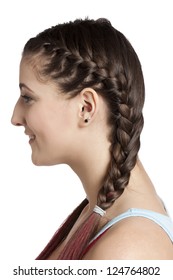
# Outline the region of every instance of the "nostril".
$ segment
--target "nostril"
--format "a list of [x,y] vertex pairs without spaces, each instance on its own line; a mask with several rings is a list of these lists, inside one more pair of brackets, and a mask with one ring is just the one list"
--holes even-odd
[[13,125],[17,126],[21,126],[23,125],[19,123],[17,123]]
[[13,114],[11,118],[11,124],[15,126],[21,126],[22,125],[22,121],[18,118],[20,117],[18,117]]
[[12,118],[11,120],[11,124],[15,126],[21,126],[22,124],[18,122],[17,122]]

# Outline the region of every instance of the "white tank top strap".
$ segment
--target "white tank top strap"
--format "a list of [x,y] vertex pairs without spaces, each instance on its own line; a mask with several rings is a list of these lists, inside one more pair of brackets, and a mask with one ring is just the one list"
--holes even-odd
[[168,235],[172,242],[173,242],[173,223],[170,217],[166,215],[161,214],[156,212],[144,209],[132,208],[129,209],[129,210],[119,215],[108,222],[97,234],[91,241],[90,243],[94,241],[96,239],[108,229],[120,221],[126,218],[131,217],[142,217],[147,218],[153,221],[159,225]]

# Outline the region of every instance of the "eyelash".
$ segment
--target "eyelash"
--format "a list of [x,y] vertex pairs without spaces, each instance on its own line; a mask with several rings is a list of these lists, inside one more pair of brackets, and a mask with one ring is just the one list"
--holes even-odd
[[33,99],[31,97],[27,95],[21,95],[21,96],[26,104],[30,103]]

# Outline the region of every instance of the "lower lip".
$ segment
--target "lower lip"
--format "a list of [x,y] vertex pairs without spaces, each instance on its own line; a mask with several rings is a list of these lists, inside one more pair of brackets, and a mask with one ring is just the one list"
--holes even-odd
[[34,139],[30,139],[29,142],[29,144],[31,144],[35,141],[35,137]]

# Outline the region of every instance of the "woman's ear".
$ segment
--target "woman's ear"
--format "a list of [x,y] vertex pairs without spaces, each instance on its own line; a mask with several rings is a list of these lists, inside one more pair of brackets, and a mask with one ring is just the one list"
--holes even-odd
[[90,123],[94,120],[98,110],[99,102],[99,98],[97,92],[91,88],[85,88],[80,92],[79,97],[80,104],[79,108],[80,126],[85,126],[85,125]]

